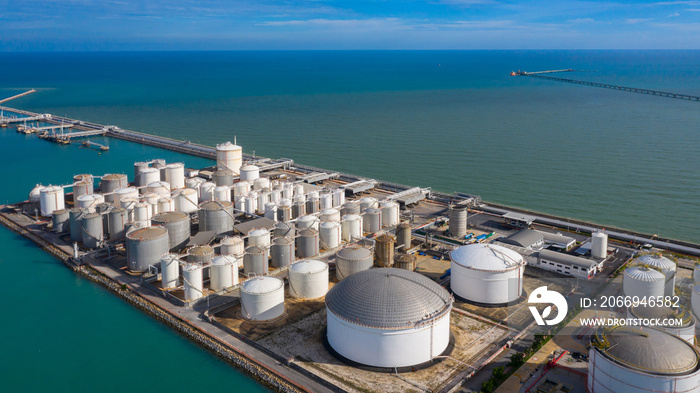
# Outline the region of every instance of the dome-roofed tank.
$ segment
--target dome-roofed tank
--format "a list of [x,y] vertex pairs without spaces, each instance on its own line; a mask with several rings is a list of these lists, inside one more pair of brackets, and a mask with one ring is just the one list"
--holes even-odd
[[262,277],[254,277],[247,280],[242,284],[240,289],[241,297],[241,313],[244,318],[251,320],[261,321],[270,320],[281,316],[284,312],[284,284],[282,280],[275,277],[266,276]]
[[324,296],[328,290],[329,283],[328,264],[322,261],[314,260],[303,260],[292,264],[289,269],[289,294],[293,297],[305,299],[314,299]]
[[336,279],[341,280],[350,275],[358,272],[371,269],[374,263],[374,257],[373,252],[371,249],[358,245],[353,245],[339,250],[336,254]]
[[447,291],[429,278],[407,270],[388,268],[378,268],[355,273],[336,284],[326,295],[327,325],[327,340],[335,352],[344,358],[365,365],[387,368],[414,366],[425,363],[442,354],[448,349],[450,337],[450,312],[453,300]]
[[641,256],[636,259],[636,263],[648,266],[656,269],[662,272],[665,276],[664,293],[665,296],[673,296],[675,288],[675,278],[677,267],[676,263],[670,259],[664,256],[656,254],[647,254]]
[[233,206],[231,202],[223,201],[208,201],[202,203],[198,212],[200,224],[200,231],[214,231],[217,235],[229,232],[233,230],[234,221],[233,210]]
[[657,270],[646,266],[631,266],[624,271],[623,286],[623,291],[625,295],[629,297],[638,296],[639,298],[648,297],[664,296],[665,286],[665,278],[664,274]]
[[222,170],[227,169],[232,171],[234,175],[238,175],[242,164],[242,147],[229,142],[225,142],[216,146],[217,162],[217,169]]
[[254,165],[245,165],[240,168],[240,179],[243,181],[253,182],[259,178],[260,168]]
[[152,217],[151,221],[152,225],[162,226],[168,229],[169,241],[169,250],[181,250],[188,242],[191,234],[190,219],[189,214],[182,212],[172,211],[168,212],[159,213]]
[[522,256],[516,252],[504,247],[491,244],[470,244],[456,249],[451,253],[451,288],[456,295],[473,303],[489,305],[501,305],[516,302],[523,293],[522,279],[526,263]]
[[670,326],[659,326],[660,329],[679,337],[694,345],[695,331],[695,321],[688,309],[681,305],[677,307],[669,307],[662,305],[656,305],[652,307],[647,304],[635,306],[628,308],[628,318],[635,319],[652,319],[656,320],[673,319],[679,321],[678,325]]

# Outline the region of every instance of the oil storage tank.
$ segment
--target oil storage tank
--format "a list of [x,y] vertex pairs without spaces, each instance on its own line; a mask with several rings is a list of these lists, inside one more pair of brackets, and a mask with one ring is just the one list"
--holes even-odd
[[203,296],[203,267],[199,264],[187,264],[182,268],[183,272],[183,283],[185,300],[189,302],[199,299]]
[[269,273],[268,260],[268,253],[267,249],[261,246],[250,246],[245,249],[245,253],[243,259],[244,274],[249,275],[253,274],[260,275],[265,275]]
[[231,202],[221,201],[207,201],[209,202],[204,202],[200,205],[199,214],[200,231],[214,231],[217,235],[229,232],[233,230],[233,224],[234,220],[233,211],[233,205]]
[[294,238],[296,234],[295,226],[291,223],[285,222],[278,222],[274,225],[273,234],[273,238],[284,237],[289,237]]
[[665,286],[665,278],[664,274],[657,270],[646,266],[631,266],[624,271],[623,286],[623,291],[626,296],[631,297],[638,296],[639,298],[648,297],[664,296]]
[[664,331],[680,338],[694,345],[696,323],[688,309],[681,305],[677,307],[669,307],[662,305],[660,306],[656,305],[652,307],[648,305],[639,305],[628,308],[627,314],[629,319],[650,319],[659,320],[670,319],[677,320],[679,324],[672,326],[659,326],[658,328]]
[[114,192],[118,189],[128,187],[128,179],[126,174],[106,174],[101,178],[100,187],[100,192],[105,196],[105,201],[116,205],[115,201],[116,197]]
[[95,249],[101,246],[102,241],[104,240],[102,215],[93,212],[84,215],[81,221],[82,231],[82,242],[84,247],[90,249]]
[[234,175],[238,175],[242,164],[242,147],[231,143],[230,141],[216,146],[217,168],[219,170],[227,169],[232,171]]
[[213,173],[212,178],[216,186],[233,186],[233,172],[228,169],[221,169],[223,170],[218,170]]
[[284,314],[285,309],[284,304],[284,284],[282,280],[275,277],[265,276],[263,277],[256,277],[246,280],[241,286],[241,314],[246,319],[257,321],[264,321],[274,319]]
[[54,210],[52,214],[52,218],[53,230],[58,233],[63,233],[69,231],[70,217],[69,211],[64,209],[59,210]]
[[118,207],[114,207],[108,214],[108,233],[110,241],[115,241],[124,239],[125,233],[125,228],[128,221],[128,213],[126,209]]
[[375,258],[376,266],[381,267],[391,267],[394,262],[394,251],[395,237],[385,234],[384,234],[376,238],[375,254]]
[[150,265],[157,265],[160,261],[162,256],[168,252],[169,241],[168,236],[167,229],[160,227],[147,227],[137,229],[129,232],[126,236],[127,266],[129,270],[136,272],[142,272],[147,271]]
[[289,269],[289,293],[292,297],[304,299],[314,299],[324,296],[328,290],[329,283],[328,264],[322,261],[314,260],[302,260],[291,265]]
[[315,257],[319,252],[319,235],[318,231],[312,228],[307,228],[299,231],[299,235],[296,239],[297,255],[300,259]]
[[178,255],[174,254],[165,254],[161,259],[161,265],[160,263],[161,273],[161,287],[164,289],[169,289],[177,287],[179,276],[180,260]]
[[300,231],[304,229],[311,228],[318,230],[320,222],[319,218],[311,215],[307,215],[301,217],[296,220],[296,228]]
[[210,284],[213,291],[220,291],[238,284],[238,263],[235,257],[228,255],[222,255],[213,259],[212,262],[210,274],[211,278]]
[[467,207],[460,205],[451,205],[448,210],[449,226],[449,230],[452,236],[461,238],[465,236],[467,231]]
[[491,244],[470,244],[458,248],[451,252],[451,288],[456,295],[473,303],[494,306],[511,304],[519,300],[523,292],[523,275],[526,263],[523,257],[516,252],[504,247]]
[[397,242],[397,247],[399,247],[399,251],[405,253],[411,248],[412,233],[412,229],[410,224],[406,222],[398,224],[396,232]]
[[354,239],[358,239],[362,237],[362,216],[355,214],[343,215],[341,221],[341,235],[342,239],[349,242]]
[[664,274],[665,278],[664,291],[664,296],[674,296],[675,284],[675,279],[677,267],[675,262],[664,256],[656,254],[646,254],[637,258],[635,264],[639,264],[648,266],[660,271]]
[[350,275],[362,271],[372,269],[374,262],[373,250],[359,245],[353,245],[339,250],[336,254],[336,277],[339,281]]
[[600,232],[593,232],[591,239],[591,256],[598,258],[607,258],[607,251],[608,237],[606,233]]
[[700,369],[698,365],[699,356],[697,348],[685,341],[664,331],[645,327],[632,329],[623,327],[600,327],[591,338],[587,382],[588,391],[593,393],[606,392],[687,392],[696,393],[700,392]]
[[382,204],[381,210],[382,212],[382,225],[385,227],[396,226],[399,222],[399,212],[400,208],[398,203],[393,201],[387,201]]
[[274,267],[279,268],[290,265],[294,261],[295,243],[293,238],[289,237],[278,237],[273,240],[270,250],[271,258],[271,265]]
[[156,214],[151,220],[152,225],[165,227],[168,231],[169,241],[169,249],[172,251],[180,251],[188,242],[191,235],[190,217],[187,213],[172,211]]
[[326,250],[330,250],[339,246],[341,238],[341,224],[336,221],[328,221],[320,223],[319,235],[319,239],[321,247]]
[[355,273],[336,284],[326,295],[327,333],[328,344],[340,358],[365,365],[390,369],[416,366],[426,363],[449,350],[450,332],[450,313],[453,301],[449,293],[439,285],[425,276],[405,270],[389,268],[380,268]]
[[364,232],[371,233],[376,233],[381,230],[382,216],[382,210],[375,208],[368,208],[363,211],[364,212],[363,219],[363,228]]
[[40,215],[50,217],[54,210],[61,210],[65,209],[65,200],[64,189],[60,186],[56,186],[50,185],[45,187],[40,190]]
[[165,181],[171,185],[171,189],[178,189],[185,188],[184,163],[172,163],[165,166]]
[[220,255],[229,255],[236,256],[238,262],[238,266],[241,267],[243,266],[243,260],[242,260],[245,249],[244,242],[242,238],[238,236],[231,237],[226,237],[222,239],[220,247]]

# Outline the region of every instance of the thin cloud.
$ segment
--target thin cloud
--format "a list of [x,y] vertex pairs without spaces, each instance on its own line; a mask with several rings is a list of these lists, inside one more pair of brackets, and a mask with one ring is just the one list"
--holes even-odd
[[627,24],[638,24],[648,22],[654,19],[650,18],[628,18],[630,19],[626,19],[625,22]]

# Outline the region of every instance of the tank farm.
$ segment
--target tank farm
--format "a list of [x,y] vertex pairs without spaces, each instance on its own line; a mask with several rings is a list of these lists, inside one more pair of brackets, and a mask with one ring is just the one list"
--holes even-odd
[[[35,117],[49,124],[74,124],[76,133],[99,134],[211,159],[211,167],[191,168],[184,162],[167,162],[154,156],[123,164],[134,172],[92,173],[88,166],[79,174],[28,190],[28,200],[0,206],[0,221],[62,260],[68,268],[98,283],[278,392],[478,392],[496,367],[503,367],[501,391],[534,391],[544,382],[556,383],[557,370],[569,373],[562,385],[593,392],[660,391],[700,392],[700,355],[696,346],[696,319],[700,314],[700,245],[490,204],[474,194],[436,192],[427,187],[402,185],[309,166],[291,160],[248,156],[235,139],[211,147],[75,120],[4,108],[1,133],[20,123],[17,119]],[[568,313],[560,329],[539,327],[528,305],[528,295],[544,286],[566,296]],[[582,299],[596,295],[679,296],[677,307],[581,308]],[[684,323],[671,329],[579,326],[579,317],[681,318]],[[521,352],[527,360],[515,365],[510,359]],[[540,336],[548,340],[544,346],[530,350]]]

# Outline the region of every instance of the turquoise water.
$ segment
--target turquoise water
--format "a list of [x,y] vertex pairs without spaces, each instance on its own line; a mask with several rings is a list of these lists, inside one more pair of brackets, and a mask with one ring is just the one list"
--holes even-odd
[[[27,87],[40,90],[9,105],[212,145],[236,137],[246,152],[271,157],[289,157],[305,164],[449,192],[460,191],[482,195],[482,199],[544,212],[699,242],[700,192],[700,102],[690,102],[507,75],[512,70],[575,69],[588,70],[559,76],[621,85],[700,95],[700,51],[404,51],[351,52],[253,52],[0,54],[0,96],[10,96]],[[47,387],[88,391],[107,380],[114,390],[135,385],[159,387],[161,370],[173,368],[176,381],[169,389],[190,390],[204,385],[249,388],[252,384],[232,369],[99,288],[75,276],[58,263],[4,229],[0,233],[8,253],[0,255],[0,294],[13,300],[2,333],[11,339],[7,350],[0,351],[0,380],[39,391]],[[35,182],[67,182],[73,174],[87,171],[98,174],[117,169],[131,175],[133,161],[160,157],[196,166],[203,161],[109,139],[110,152],[102,154],[72,146],[62,147],[9,131],[0,131],[0,154],[11,166],[0,177],[7,186],[0,189],[0,201],[24,199]],[[116,382],[115,372],[134,374],[133,385]],[[84,381],[69,376],[80,365],[90,377]],[[39,273],[38,286],[35,278],[12,279],[26,270]],[[25,313],[26,304],[43,312]],[[20,372],[31,365],[31,378]]]

